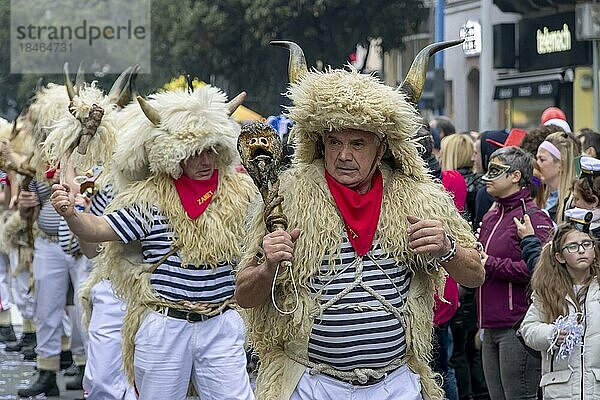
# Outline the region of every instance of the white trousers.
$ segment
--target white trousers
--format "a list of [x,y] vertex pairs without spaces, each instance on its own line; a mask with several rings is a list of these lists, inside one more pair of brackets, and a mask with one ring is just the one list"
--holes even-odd
[[311,375],[308,369],[305,371],[290,399],[291,400],[411,400],[422,400],[420,377],[414,373],[406,366],[402,366],[389,374],[379,383],[368,386],[355,386],[351,384],[331,377],[323,374],[319,374]]
[[[39,357],[48,358],[61,355],[61,337],[63,333],[62,321],[65,310],[69,276],[74,286],[75,292],[77,292],[81,271],[85,270],[85,265],[87,261],[84,257],[76,258],[63,252],[59,244],[38,237],[35,242],[33,264],[35,284],[35,315],[37,346],[35,351]],[[72,321],[73,326],[77,324],[81,325],[81,320],[75,317]],[[83,345],[78,347],[83,349]]]
[[[35,301],[34,297],[29,290],[29,284],[30,274],[27,270],[20,273],[12,278],[11,289],[12,299],[24,319],[33,320],[35,311]],[[10,252],[9,257],[11,277],[18,268],[19,257],[18,250],[15,249]]]
[[244,349],[245,325],[239,313],[228,309],[225,313],[202,322],[191,323],[184,320],[168,317],[156,312],[148,312],[141,324],[135,339],[135,347],[134,365],[136,386],[141,400],[182,400],[186,398],[190,376],[201,400],[250,400],[254,399],[246,369],[246,357]]
[[126,310],[126,304],[115,296],[111,282],[107,280],[103,280],[92,287],[91,292],[91,299],[93,308],[88,331],[87,356],[87,361],[83,383],[85,398],[93,400],[136,400],[134,389],[129,385],[122,369],[121,336],[121,329]]
[[10,263],[8,255],[4,253],[0,252],[0,311],[8,310],[11,308],[10,293],[9,289],[10,267]]
[[[74,306],[65,306],[72,325],[71,340],[71,350],[74,355],[85,355],[85,351],[87,347],[87,335],[84,331],[82,325],[82,309],[79,297],[79,292],[78,290],[89,276],[91,268],[91,261],[85,257],[81,256],[77,261],[76,268],[76,277],[77,281],[73,281],[72,283],[74,287]],[[81,357],[76,360],[74,360],[77,365],[81,365]]]

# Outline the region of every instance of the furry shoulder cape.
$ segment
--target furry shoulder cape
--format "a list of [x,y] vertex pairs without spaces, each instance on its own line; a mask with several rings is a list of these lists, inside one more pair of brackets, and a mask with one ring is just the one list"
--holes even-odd
[[[270,302],[245,311],[249,337],[262,362],[257,383],[257,399],[288,399],[306,367],[291,360],[287,354],[297,354],[306,357],[309,336],[313,322],[309,316],[317,306],[309,294],[308,287],[313,276],[317,273],[325,254],[339,255],[344,225],[326,183],[322,159],[309,164],[301,164],[288,171],[281,179],[280,194],[284,197],[283,210],[289,219],[289,228],[301,228],[301,234],[295,245],[293,267],[300,294],[300,304],[297,311],[291,316],[280,315]],[[407,365],[420,376],[424,391],[431,399],[443,399],[443,394],[430,367],[432,344],[434,290],[443,288],[444,278],[442,270],[429,269],[425,258],[411,253],[407,246],[408,215],[439,220],[463,247],[475,247],[475,240],[465,220],[461,218],[442,185],[434,183],[429,177],[416,177],[382,164],[381,168],[384,181],[384,191],[382,209],[376,234],[384,251],[399,262],[406,263],[413,273],[404,314],[407,343]],[[242,271],[259,251],[265,231],[261,203],[256,208],[240,267]],[[287,310],[293,307],[292,288],[288,273],[283,273],[277,279],[276,296],[277,302]]]

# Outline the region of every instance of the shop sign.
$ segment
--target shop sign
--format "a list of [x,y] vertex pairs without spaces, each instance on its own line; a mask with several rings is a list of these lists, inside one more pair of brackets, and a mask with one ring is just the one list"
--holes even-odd
[[502,84],[499,82],[494,91],[494,100],[503,100],[513,98],[532,98],[555,97],[559,94],[559,80],[549,80],[547,81],[535,82],[523,84]]
[[571,51],[571,33],[567,24],[563,24],[562,30],[550,31],[547,26],[542,29],[538,29],[536,33],[537,51],[538,54],[544,54],[567,51]]
[[575,35],[575,12],[567,12],[536,18],[522,19],[519,23],[519,45],[518,70],[527,71],[582,65],[591,65],[591,43],[587,41],[577,41]]
[[470,21],[470,20],[460,27],[459,34],[460,38],[464,39],[462,46],[464,52],[466,56],[478,56],[481,52],[481,25],[476,21]]

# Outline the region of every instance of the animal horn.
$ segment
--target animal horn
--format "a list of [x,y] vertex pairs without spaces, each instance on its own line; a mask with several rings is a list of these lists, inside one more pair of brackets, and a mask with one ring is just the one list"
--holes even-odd
[[187,88],[188,86],[188,93],[194,93],[193,80],[190,74],[186,74]]
[[68,66],[68,62],[65,62],[64,67],[63,65],[63,70],[65,77],[65,84],[69,98],[72,101],[75,96],[75,91],[73,87],[73,84],[70,78],[69,73]]
[[418,53],[413,62],[406,77],[400,86],[400,90],[404,92],[408,96],[408,100],[413,103],[417,103],[421,96],[425,84],[427,68],[430,56],[439,51],[462,43],[465,39],[458,39],[460,40],[449,41],[429,44]]
[[79,65],[76,76],[75,83],[75,93],[78,94],[81,89],[84,85],[85,80],[84,79],[85,72],[84,71],[83,64],[83,60],[82,60]]
[[117,106],[122,107],[120,108],[124,107],[130,103],[133,98],[137,97],[137,90],[135,87],[135,81],[137,77],[139,69],[140,69],[139,65],[135,65],[132,69],[130,74],[127,80],[126,85],[116,102]]
[[225,105],[227,106],[228,111],[228,115],[229,115],[233,114],[238,107],[243,103],[247,94],[247,93],[243,91]]
[[304,53],[300,46],[294,42],[288,41],[271,41],[270,44],[274,46],[287,48],[290,52],[290,55],[288,67],[289,79],[290,83],[296,83],[304,76],[308,73],[308,69]]
[[35,92],[37,93],[41,91],[43,89],[44,85],[44,79],[43,77],[39,77],[36,83],[36,85]]
[[130,66],[120,74],[113,84],[108,94],[108,98],[112,103],[116,103],[119,98],[120,98],[121,94],[127,85],[128,81],[129,75],[133,67]]
[[153,107],[141,96],[137,96],[137,99],[146,117],[157,127],[160,123],[160,117],[157,110]]

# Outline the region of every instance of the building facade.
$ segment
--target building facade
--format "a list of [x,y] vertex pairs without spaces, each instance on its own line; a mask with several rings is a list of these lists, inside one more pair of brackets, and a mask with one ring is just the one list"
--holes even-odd
[[541,112],[549,106],[560,106],[565,112],[569,122],[575,130],[593,126],[593,114],[591,42],[576,40],[575,1],[548,1],[495,0],[491,12],[493,27],[493,70],[482,76],[489,76],[494,82],[493,98],[479,99],[479,85],[481,74],[477,45],[482,39],[477,36],[481,31],[481,0],[447,0],[445,10],[445,38],[450,39],[461,35],[466,38],[464,51],[449,53],[445,60],[446,100],[446,114],[453,118],[459,131],[478,130],[479,101],[492,102],[492,120],[497,128],[530,128],[538,125]]

